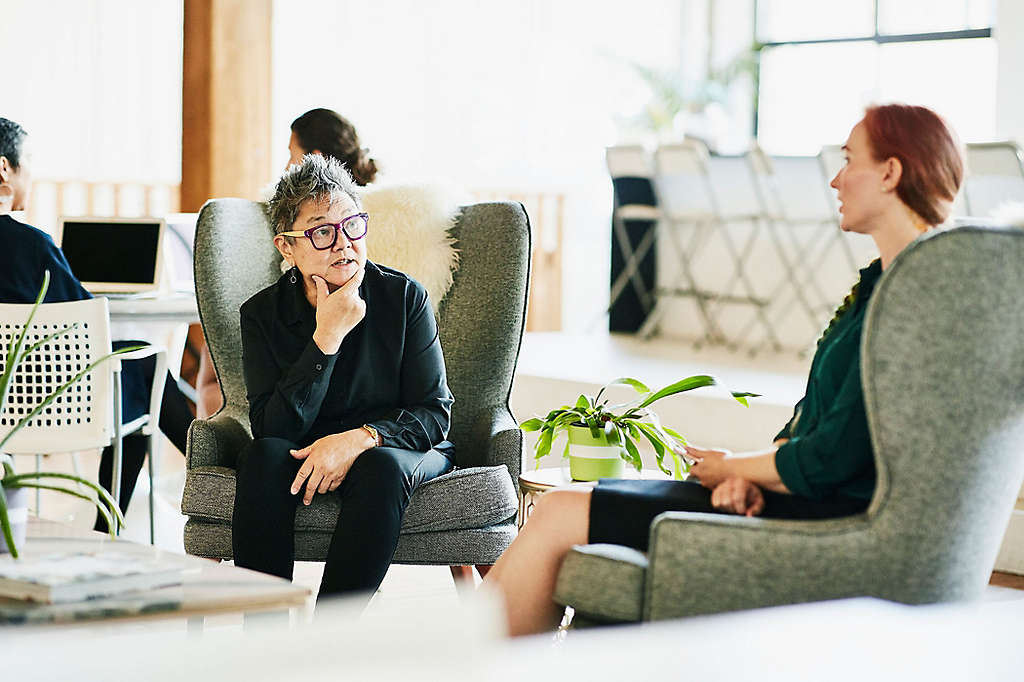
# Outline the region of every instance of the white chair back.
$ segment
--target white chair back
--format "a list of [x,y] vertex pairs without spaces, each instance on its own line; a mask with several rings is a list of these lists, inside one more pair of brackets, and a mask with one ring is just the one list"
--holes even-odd
[[971,143],[966,146],[967,171],[963,189],[966,213],[972,216],[983,217],[990,216],[993,210],[1008,201],[1024,202],[1024,151],[1014,142]]
[[709,154],[705,146],[698,141],[688,140],[681,143],[662,145],[657,148],[654,157],[655,176],[659,202],[669,215],[683,219],[689,217],[714,216],[718,213],[712,192],[707,166]]
[[[107,298],[40,305],[27,333],[24,348],[61,329],[72,330],[44,344],[23,360],[13,375],[4,411],[0,416],[0,438],[6,436],[17,423],[47,397],[97,359],[111,352]],[[113,438],[112,382],[114,369],[119,368],[117,358],[111,358],[89,373],[50,404],[5,444],[4,451],[10,454],[35,454],[75,451],[107,446]],[[0,373],[4,370],[7,357],[23,328],[32,308],[31,304],[0,304]]]
[[650,157],[644,147],[640,145],[621,145],[606,148],[606,164],[611,178],[628,177],[643,177],[650,178],[652,174]]

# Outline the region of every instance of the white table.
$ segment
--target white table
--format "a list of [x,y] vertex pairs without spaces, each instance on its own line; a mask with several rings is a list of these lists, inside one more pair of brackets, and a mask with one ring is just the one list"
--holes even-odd
[[135,556],[160,557],[185,564],[182,585],[158,588],[128,595],[68,604],[47,605],[0,599],[0,623],[17,624],[69,623],[95,619],[160,618],[193,618],[222,613],[244,613],[302,608],[310,594],[310,590],[279,578],[202,558],[171,553],[149,546],[118,539],[114,540],[103,534],[75,529],[63,524],[32,517],[29,522],[28,535],[22,554],[28,556],[59,551],[98,551],[125,553]]

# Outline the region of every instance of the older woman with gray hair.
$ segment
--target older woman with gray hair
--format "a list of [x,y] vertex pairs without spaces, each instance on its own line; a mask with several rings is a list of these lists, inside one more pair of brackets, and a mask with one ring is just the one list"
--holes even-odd
[[336,159],[308,154],[280,178],[268,207],[275,245],[290,268],[277,282],[248,299],[240,310],[244,369],[254,441],[240,454],[233,520],[233,548],[236,565],[291,579],[294,560],[294,512],[298,503],[310,504],[316,494],[339,494],[342,509],[332,538],[319,596],[375,590],[386,573],[395,550],[405,508],[416,487],[453,467],[453,446],[446,441],[453,399],[447,385],[444,362],[432,309],[423,286],[405,274],[366,260],[369,216],[362,211],[352,177]]

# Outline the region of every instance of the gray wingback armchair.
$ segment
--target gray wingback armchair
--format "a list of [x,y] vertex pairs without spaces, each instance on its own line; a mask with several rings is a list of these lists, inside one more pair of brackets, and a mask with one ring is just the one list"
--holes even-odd
[[[439,332],[446,362],[449,385],[455,397],[449,439],[455,445],[457,469],[421,486],[409,501],[394,561],[398,563],[451,565],[492,564],[514,538],[517,498],[514,486],[521,468],[522,436],[507,405],[524,326],[530,251],[530,226],[525,210],[518,203],[489,203],[463,207],[452,231],[461,260],[452,285],[438,308]],[[239,199],[221,199],[208,202],[199,215],[195,244],[195,277],[200,316],[225,400],[224,407],[211,419],[194,421],[189,434],[182,512],[188,516],[183,537],[187,553],[224,560],[232,558],[231,529],[237,453],[251,440],[246,393],[242,375],[239,307],[245,300],[280,277],[279,257],[271,241],[272,231],[261,204]],[[296,513],[295,555],[297,560],[324,560],[341,506],[337,493],[316,496],[310,507],[300,505]]]
[[970,599],[979,596],[988,581],[1024,472],[1024,230],[966,227],[929,234],[908,247],[887,270],[877,286],[866,317],[862,350],[862,380],[878,475],[877,489],[866,513],[840,520],[796,522],[710,514],[668,513],[658,516],[651,526],[649,553],[606,544],[577,547],[567,558],[558,577],[556,600],[574,607],[583,624],[665,619],[767,606],[865,595],[911,604]]

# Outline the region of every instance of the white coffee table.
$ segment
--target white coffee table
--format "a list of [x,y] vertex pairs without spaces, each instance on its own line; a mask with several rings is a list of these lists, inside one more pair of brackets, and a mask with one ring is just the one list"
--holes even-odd
[[98,533],[76,529],[63,524],[33,517],[29,519],[28,536],[22,552],[24,556],[62,551],[98,551],[124,553],[139,556],[170,558],[185,565],[182,584],[143,591],[134,594],[67,604],[51,605],[0,599],[0,624],[68,623],[96,619],[160,618],[188,618],[193,625],[202,617],[213,614],[284,610],[303,607],[310,594],[309,589],[276,577],[198,557],[169,553],[154,547],[117,539]]

